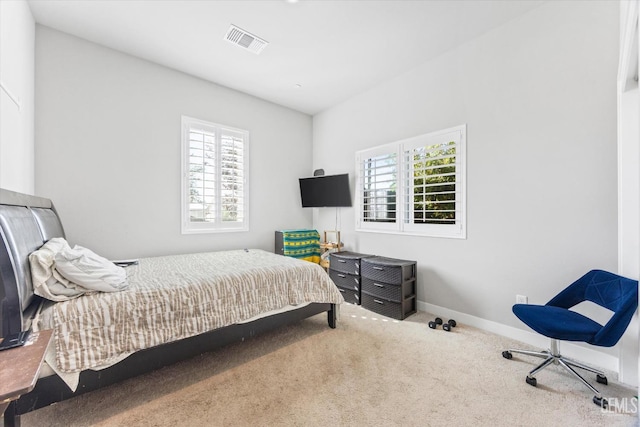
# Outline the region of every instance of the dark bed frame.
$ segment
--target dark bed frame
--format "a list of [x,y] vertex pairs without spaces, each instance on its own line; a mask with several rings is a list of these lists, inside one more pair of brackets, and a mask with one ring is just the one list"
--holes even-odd
[[[301,308],[266,317],[247,323],[231,325],[188,338],[136,352],[119,363],[100,371],[85,370],[81,372],[78,387],[74,393],[57,375],[40,378],[33,390],[10,403],[4,414],[4,426],[19,426],[21,415],[57,402],[125,380],[204,353],[304,319],[327,311],[329,327],[336,328],[337,310],[335,304],[323,303],[313,303]],[[32,319],[42,301],[33,291],[28,255],[53,237],[64,237],[64,231],[52,202],[47,199],[0,189],[0,332],[2,337],[30,328]]]

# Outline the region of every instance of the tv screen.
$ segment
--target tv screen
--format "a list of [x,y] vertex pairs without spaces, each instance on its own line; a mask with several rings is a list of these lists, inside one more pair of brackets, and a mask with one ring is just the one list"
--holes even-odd
[[351,200],[348,174],[321,176],[307,178],[299,178],[302,207],[346,207],[351,206]]

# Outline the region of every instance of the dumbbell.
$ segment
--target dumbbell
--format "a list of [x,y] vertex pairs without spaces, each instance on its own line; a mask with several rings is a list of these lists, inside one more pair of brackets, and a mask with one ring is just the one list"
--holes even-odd
[[447,323],[443,324],[443,330],[447,331],[448,332],[453,328],[457,326],[457,322],[453,319],[449,319]]
[[443,320],[439,317],[437,317],[433,320],[435,321],[430,321],[428,324],[429,328],[434,329],[436,329],[438,325],[439,325],[443,324]]
[[428,325],[431,329],[436,329],[438,325],[442,325],[443,330],[447,331],[448,332],[452,330],[450,329],[457,326],[457,322],[453,319],[448,320],[447,323],[443,323],[443,321],[440,317],[436,317],[434,320],[429,322]]

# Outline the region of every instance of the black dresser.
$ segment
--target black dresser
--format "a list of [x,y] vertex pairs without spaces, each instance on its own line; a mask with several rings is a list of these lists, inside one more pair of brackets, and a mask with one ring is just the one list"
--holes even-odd
[[375,256],[364,258],[360,262],[361,284],[361,305],[365,308],[385,316],[401,320],[416,312],[416,262],[412,261]]
[[344,251],[342,252],[332,252],[330,255],[330,262],[329,273],[330,277],[337,286],[346,301],[353,304],[361,304],[361,277],[360,273],[361,265],[361,260],[368,257],[372,257],[372,255]]

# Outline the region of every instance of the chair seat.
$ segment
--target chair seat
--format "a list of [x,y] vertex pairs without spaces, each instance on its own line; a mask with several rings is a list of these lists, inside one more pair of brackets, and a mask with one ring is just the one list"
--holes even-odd
[[596,322],[576,312],[558,307],[545,305],[519,304],[513,306],[513,312],[518,318],[532,329],[541,334],[550,338],[569,341],[576,341],[591,342],[596,334],[601,330],[603,326]]

